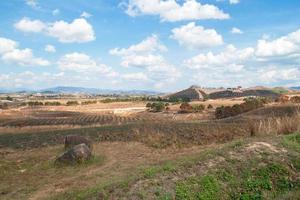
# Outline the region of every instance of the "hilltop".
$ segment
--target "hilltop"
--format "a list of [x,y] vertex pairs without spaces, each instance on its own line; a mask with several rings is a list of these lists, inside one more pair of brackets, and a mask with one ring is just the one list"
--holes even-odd
[[164,98],[173,99],[179,99],[200,100],[210,99],[229,98],[240,97],[255,96],[268,97],[274,99],[280,96],[280,94],[290,92],[290,90],[282,88],[271,88],[260,86],[248,88],[242,88],[241,86],[233,88],[222,88],[224,87],[216,88],[209,88],[197,86],[192,86],[188,88],[175,93],[170,94],[165,96]]

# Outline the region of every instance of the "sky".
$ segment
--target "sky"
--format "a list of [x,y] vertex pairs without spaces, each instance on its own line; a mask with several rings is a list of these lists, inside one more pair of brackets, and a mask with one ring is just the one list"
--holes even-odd
[[194,85],[206,87],[230,87],[239,86],[248,87],[261,85],[266,86],[300,86],[300,1],[296,0],[188,0],[119,0],[0,0],[0,89],[26,88],[31,89],[39,89],[60,86],[90,87],[102,89],[143,90],[152,90],[166,92],[182,89]]

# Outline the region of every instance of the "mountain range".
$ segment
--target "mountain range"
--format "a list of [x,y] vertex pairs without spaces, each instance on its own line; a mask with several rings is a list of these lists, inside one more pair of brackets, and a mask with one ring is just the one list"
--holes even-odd
[[155,95],[160,94],[159,92],[147,90],[119,90],[101,89],[95,88],[75,87],[63,86],[60,86],[56,87],[38,90],[33,90],[21,88],[15,89],[0,89],[0,93],[37,93],[64,94],[92,94],[113,95],[113,94],[120,95]]

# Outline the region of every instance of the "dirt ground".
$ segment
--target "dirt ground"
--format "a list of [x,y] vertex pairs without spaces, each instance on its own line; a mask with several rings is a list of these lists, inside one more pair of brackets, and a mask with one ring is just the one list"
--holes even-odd
[[[6,174],[4,174],[5,181],[5,185],[1,184],[0,190],[4,193],[0,199],[22,199],[22,197],[32,199],[41,199],[69,190],[73,190],[91,186],[102,183],[108,183],[112,180],[122,178],[126,178],[129,172],[133,172],[142,168],[142,167],[159,163],[163,161],[170,160],[197,153],[208,147],[202,146],[195,146],[187,148],[177,149],[173,148],[157,149],[148,147],[143,144],[135,142],[103,142],[94,144],[94,153],[96,157],[103,157],[104,161],[100,163],[94,163],[86,167],[78,168],[55,168],[53,165],[54,158],[63,152],[63,146],[61,145],[30,150],[21,150],[1,149],[1,167],[15,166]],[[26,190],[30,190],[30,194],[20,194]],[[15,176],[8,176],[13,173]]]

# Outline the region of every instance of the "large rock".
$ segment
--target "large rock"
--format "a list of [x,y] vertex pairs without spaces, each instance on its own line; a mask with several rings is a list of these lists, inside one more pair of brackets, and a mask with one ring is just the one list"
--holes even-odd
[[80,163],[86,161],[90,159],[92,155],[92,153],[89,147],[85,144],[79,144],[68,150],[61,155],[56,159],[55,163],[69,164],[73,164]]
[[68,149],[73,147],[79,144],[86,144],[92,151],[92,142],[86,138],[78,135],[69,135],[67,136],[66,136],[64,141],[65,147],[65,149]]

